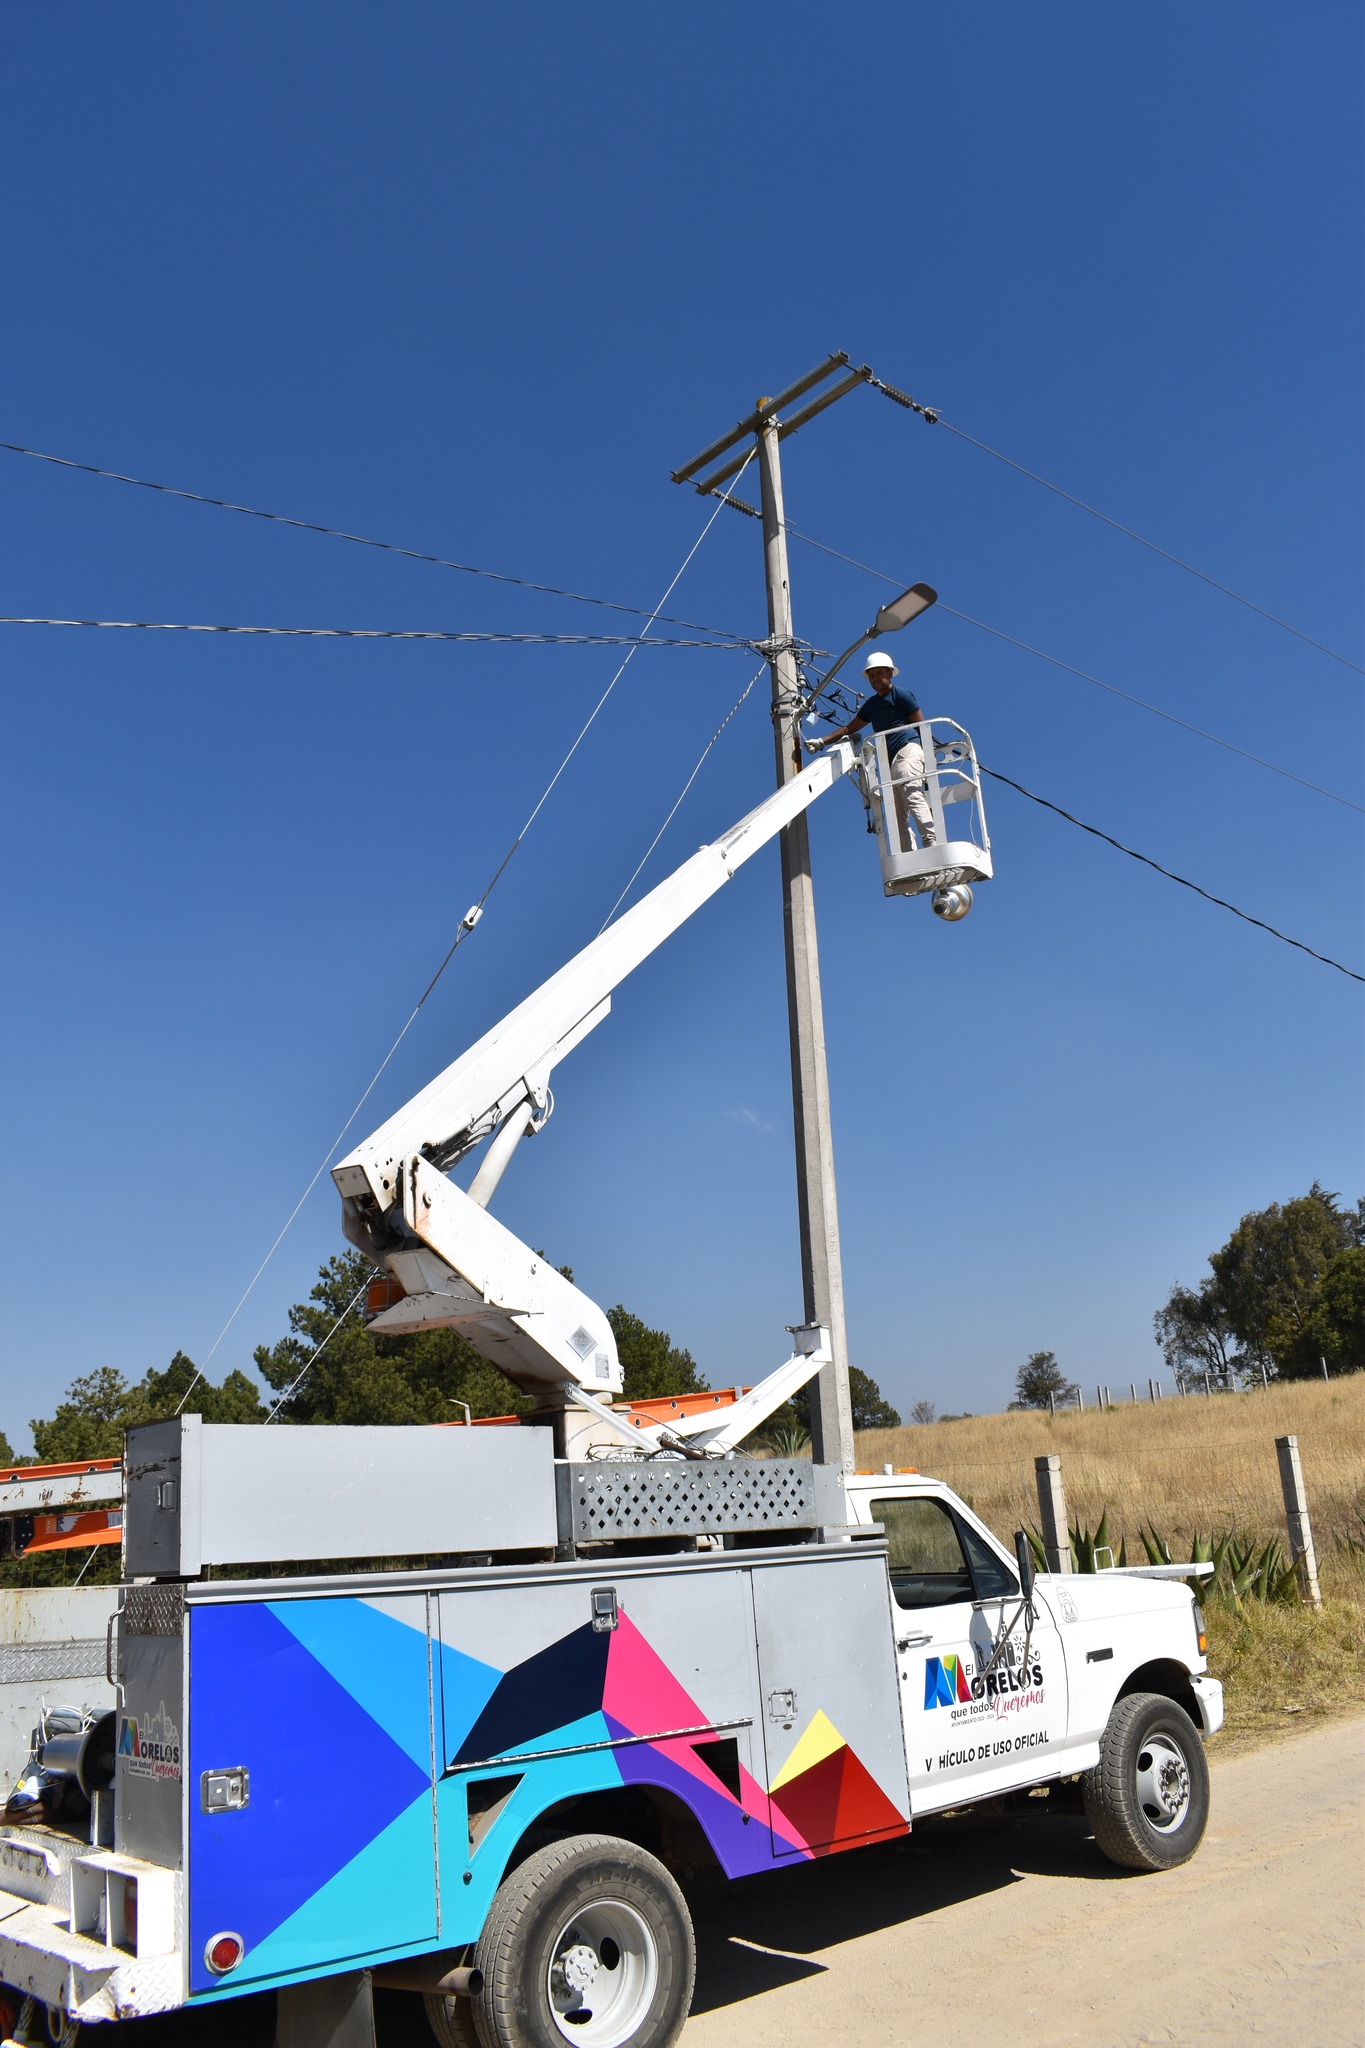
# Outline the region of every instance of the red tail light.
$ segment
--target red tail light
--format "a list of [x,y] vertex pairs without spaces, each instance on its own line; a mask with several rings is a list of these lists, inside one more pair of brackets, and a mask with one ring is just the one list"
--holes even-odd
[[213,1937],[205,1947],[205,1961],[209,1970],[218,1975],[226,1974],[239,1964],[244,1954],[244,1942],[236,1933],[226,1932]]

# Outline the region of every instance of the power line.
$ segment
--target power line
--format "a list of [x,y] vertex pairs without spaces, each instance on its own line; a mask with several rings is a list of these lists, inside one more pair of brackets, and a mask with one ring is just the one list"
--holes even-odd
[[[1055,656],[953,608],[940,600],[938,608],[967,624],[1038,658],[1221,748],[1360,813],[1365,807],[1331,790],[1232,743]],[[797,539],[892,586],[899,586],[902,580],[886,574],[786,524],[786,531]]]
[[606,929],[650,858],[675,814],[691,788],[707,758],[767,668],[766,660],[750,681],[706,744],[694,767],[643,856],[598,929],[598,936]]
[[334,538],[458,572],[636,616],[662,618],[662,622],[706,633],[721,631],[695,622],[648,613],[643,609],[441,557],[314,522],[240,504],[99,467],[1,440],[0,449],[58,466],[273,523]]
[[869,374],[865,381],[899,406],[916,413],[930,425],[942,425],[946,431],[983,452],[1174,565],[1221,592],[1253,612],[1358,673],[1365,674],[1365,667],[1309,634],[1224,583],[1049,480],[944,419],[937,408],[923,405],[896,388]]
[[699,640],[642,635],[583,635],[412,629],[348,629],[328,627],[288,627],[253,625],[24,617],[0,614],[0,625],[94,628],[124,630],[291,637],[434,641],[443,643],[663,647],[720,648],[731,650],[757,649],[757,642],[743,638]]
[[971,626],[1043,660],[1224,749],[1359,813],[1365,814],[1365,807],[1238,746],[1105,681],[945,604],[942,609]]
[[282,1408],[292,1397],[306,1375],[368,1288],[369,1275],[343,1309],[323,1338],[306,1360],[299,1372],[282,1393],[265,1418],[267,1424],[274,1421]]
[[1003,774],[978,763],[984,773],[1005,784],[1035,803],[1051,811],[1085,832],[1102,840],[1114,848],[1243,920],[1359,982],[1365,983],[1365,976],[1295,939],[1206,890],[1199,885],[1175,873],[1149,857],[1138,852]]
[[[639,644],[649,644],[640,640],[631,642],[627,653],[586,719],[523,825],[494,870],[480,897],[463,916],[450,946],[402,1026],[218,1334],[182,1396],[176,1412],[180,1413],[192,1390],[204,1373],[317,1183],[331,1163],[364,1104],[383,1075],[462,942],[480,921],[485,905],[582,742],[623,675]],[[659,601],[660,610],[649,616],[648,625],[653,623],[710,531],[720,510],[717,505]],[[268,1418],[272,1419],[299,1383],[296,1379]],[[354,1304],[354,1299],[325,1339],[326,1343]]]

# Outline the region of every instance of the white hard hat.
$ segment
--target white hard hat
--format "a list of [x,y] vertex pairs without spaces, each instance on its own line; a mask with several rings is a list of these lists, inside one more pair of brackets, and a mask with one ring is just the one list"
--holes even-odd
[[895,663],[888,653],[881,651],[875,651],[869,654],[864,664],[864,673],[869,673],[874,670],[881,669],[888,669],[894,674],[899,673]]

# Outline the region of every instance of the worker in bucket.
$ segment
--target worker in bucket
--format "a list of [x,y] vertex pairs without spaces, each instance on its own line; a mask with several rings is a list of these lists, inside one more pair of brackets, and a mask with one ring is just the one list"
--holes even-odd
[[899,672],[888,652],[872,651],[864,664],[864,673],[874,693],[862,702],[851,720],[830,735],[806,741],[807,751],[817,751],[838,741],[851,737],[870,726],[875,732],[892,732],[888,747],[892,787],[899,830],[905,850],[915,850],[908,826],[913,819],[922,848],[936,843],[930,807],[925,792],[925,766],[923,749],[915,732],[894,730],[921,722],[921,708],[911,693],[893,686]]

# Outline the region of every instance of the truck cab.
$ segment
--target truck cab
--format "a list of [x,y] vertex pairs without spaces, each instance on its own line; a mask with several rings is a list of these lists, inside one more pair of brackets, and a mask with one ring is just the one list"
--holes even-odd
[[1202,1618],[1188,1585],[1143,1568],[1084,1575],[1039,1573],[1026,1600],[1017,1560],[945,1484],[914,1472],[848,1474],[844,1481],[850,1529],[885,1536],[911,1810],[917,1816],[1090,1772],[1099,1764],[1101,1741],[1118,1701],[1139,1694],[1169,1698],[1206,1737],[1222,1725],[1222,1686],[1207,1674]]

